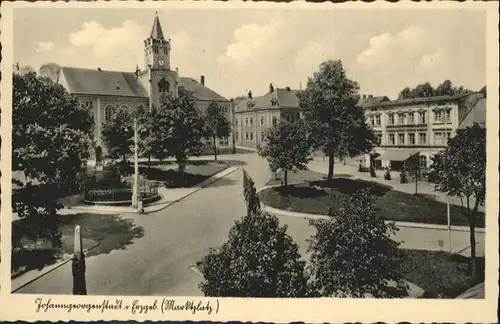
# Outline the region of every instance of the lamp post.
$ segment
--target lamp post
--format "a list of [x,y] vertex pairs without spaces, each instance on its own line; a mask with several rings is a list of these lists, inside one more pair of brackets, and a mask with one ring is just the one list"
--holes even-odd
[[132,203],[132,207],[134,208],[138,208],[138,178],[139,174],[138,161],[138,138],[137,121],[137,117],[134,117],[134,171],[134,182],[133,186]]
[[[451,228],[451,215],[450,210],[449,195],[447,194],[446,196],[447,214],[448,235],[449,243],[449,252],[451,255],[452,251]],[[450,112],[450,119],[451,117],[451,113],[450,109],[446,109],[445,112],[445,130],[446,142],[446,146],[448,145],[448,141],[449,139],[447,126],[448,122],[448,112]]]

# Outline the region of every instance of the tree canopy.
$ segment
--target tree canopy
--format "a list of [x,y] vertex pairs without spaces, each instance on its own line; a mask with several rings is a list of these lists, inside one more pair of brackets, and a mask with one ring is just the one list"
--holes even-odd
[[479,216],[478,209],[480,205],[484,204],[486,189],[486,130],[476,123],[472,126],[458,132],[456,136],[450,139],[448,145],[445,150],[434,157],[431,168],[436,178],[436,184],[435,189],[439,191],[446,192],[448,195],[460,198],[462,203],[467,210],[467,216],[470,227],[470,234],[472,274],[475,276],[475,228]]
[[224,112],[220,106],[216,102],[212,102],[208,107],[203,117],[204,125],[205,135],[213,140],[215,161],[217,158],[217,139],[225,138],[229,136],[231,129],[231,125]]
[[[61,244],[58,226],[57,210],[61,208],[57,201],[61,192],[66,192],[79,189],[91,146],[93,124],[91,112],[87,109],[79,105],[77,100],[66,92],[62,86],[51,82],[47,83],[33,72],[24,73],[17,73],[13,74],[12,163],[13,172],[17,170],[24,172],[27,182],[12,178],[15,184],[22,187],[13,191],[12,200],[12,209],[21,219],[22,232],[32,239],[40,237],[51,241],[53,245],[57,246]],[[17,246],[17,238],[13,237],[13,246]],[[38,184],[32,185],[33,180],[37,180]]]
[[288,122],[284,120],[280,120],[280,122],[268,130],[265,137],[265,145],[261,146],[259,150],[259,155],[263,157],[267,160],[269,165],[272,170],[282,169],[285,174],[284,181],[284,185],[287,186],[287,171],[306,170],[311,155],[310,146],[307,140],[307,130],[303,120],[297,120],[292,122]]
[[394,224],[387,224],[377,216],[373,196],[365,190],[343,199],[342,206],[337,213],[330,213],[331,218],[327,220],[316,220],[311,222],[317,231],[313,238],[311,246],[312,253],[310,268],[311,280],[310,284],[320,296],[361,298],[366,297],[370,294],[374,297],[391,297],[395,293],[387,287],[389,282],[394,282],[404,288],[401,284],[402,275],[400,271],[401,256],[398,247],[399,243],[392,240],[391,236],[396,230]]
[[12,160],[13,170],[23,170],[28,178],[36,179],[43,183],[74,184],[89,156],[92,140],[93,122],[91,112],[87,109],[79,105],[77,100],[66,91],[61,85],[45,83],[32,72],[23,75],[14,73],[13,80],[13,133]]
[[54,63],[45,63],[40,67],[39,72],[39,76],[42,77],[49,79],[53,82],[58,82],[59,76],[59,75],[61,68],[58,64]]
[[157,153],[167,152],[168,156],[173,156],[176,160],[181,171],[183,166],[187,161],[190,156],[199,154],[202,147],[202,140],[204,133],[204,125],[201,113],[197,109],[192,102],[184,92],[180,91],[178,97],[166,96],[161,100],[161,104],[155,115],[155,135],[159,141],[155,151]]
[[123,162],[126,162],[128,157],[133,153],[134,139],[134,132],[133,117],[131,113],[128,109],[122,109],[120,108],[112,114],[110,119],[105,122],[102,127],[102,139],[107,149],[107,152],[110,157],[114,159],[122,159]]
[[363,109],[359,106],[358,84],[347,77],[341,61],[330,61],[322,62],[318,71],[309,78],[306,89],[298,92],[299,104],[303,111],[305,122],[308,127],[309,141],[313,149],[321,149],[329,158],[329,166],[328,179],[332,179],[333,173],[334,158],[343,159],[367,153],[372,149],[376,142],[376,138],[366,122]]
[[441,83],[435,88],[428,82],[423,83],[416,86],[414,88],[406,87],[400,92],[398,99],[406,99],[428,97],[450,95],[448,96],[459,95],[464,94],[472,91],[465,88],[463,86],[455,87],[450,80],[446,80]]

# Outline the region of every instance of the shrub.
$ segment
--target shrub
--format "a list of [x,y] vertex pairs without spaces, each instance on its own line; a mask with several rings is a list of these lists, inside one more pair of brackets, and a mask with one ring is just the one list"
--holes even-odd
[[402,170],[400,176],[400,183],[408,183],[408,179],[407,174],[405,170]]
[[304,273],[305,269],[305,262],[301,261],[297,245],[286,232],[287,226],[279,226],[278,218],[261,211],[258,197],[255,192],[252,179],[244,172],[244,192],[247,203],[247,214],[241,221],[237,221],[229,233],[229,238],[218,251],[213,249],[197,264],[205,280],[199,285],[205,296],[222,297],[307,297],[307,280]]
[[390,169],[387,169],[384,175],[385,180],[391,180],[391,174],[389,170]]
[[312,252],[310,269],[311,277],[311,287],[320,295],[326,297],[349,297],[360,298],[365,297],[369,294],[375,297],[394,297],[394,289],[390,289],[387,284],[389,280],[396,283],[399,289],[398,293],[402,293],[403,288],[400,267],[402,256],[397,243],[390,238],[396,231],[394,224],[388,224],[376,215],[375,198],[365,189],[353,195],[343,198],[341,208],[337,211],[331,210],[331,219],[310,221],[317,231],[312,240],[311,248]]

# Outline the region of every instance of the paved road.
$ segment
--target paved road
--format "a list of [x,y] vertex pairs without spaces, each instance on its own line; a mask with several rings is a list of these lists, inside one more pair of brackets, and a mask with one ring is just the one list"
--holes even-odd
[[[189,268],[206,255],[210,247],[217,247],[226,240],[229,230],[236,220],[241,218],[245,212],[244,199],[242,193],[242,171],[238,170],[230,175],[197,192],[183,200],[159,212],[142,216],[125,216],[135,218],[137,225],[144,227],[145,235],[124,249],[105,255],[94,256],[87,259],[87,284],[88,294],[127,295],[203,295],[196,287],[202,278]],[[71,294],[72,285],[71,264],[68,263],[18,291],[20,293],[44,293]],[[251,163],[246,168],[259,186],[263,185],[269,177],[265,164],[255,154],[248,155],[240,155]],[[294,236],[307,238],[311,230],[304,219],[289,219],[285,221],[290,227],[290,231]],[[303,249],[307,246],[304,241],[302,245]],[[236,158],[234,155],[227,158]]]
[[[195,193],[181,201],[157,213],[139,216],[123,216],[134,218],[138,226],[144,227],[144,237],[136,240],[122,250],[113,251],[109,254],[95,256],[87,259],[87,285],[88,295],[154,295],[203,296],[197,287],[202,278],[189,268],[206,255],[210,247],[217,247],[226,240],[229,230],[236,220],[240,219],[245,212],[242,184],[242,172],[239,170]],[[72,294],[71,264],[69,263],[17,291],[22,293]],[[262,187],[270,176],[266,163],[255,154],[221,156],[220,159],[241,160],[244,167],[253,178],[258,188]],[[299,245],[301,254],[304,255],[308,244],[307,240],[313,232],[306,219],[287,217],[280,217],[280,224],[288,224],[288,231]],[[397,239],[415,243],[406,244],[405,247],[417,247],[423,240],[437,240],[435,235],[427,230],[407,230],[399,232]]]

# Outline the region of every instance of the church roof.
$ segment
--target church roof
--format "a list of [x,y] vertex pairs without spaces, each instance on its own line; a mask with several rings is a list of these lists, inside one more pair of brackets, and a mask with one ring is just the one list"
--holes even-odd
[[156,15],[151,32],[151,34],[150,36],[155,39],[159,39],[163,40],[165,39],[163,34],[158,15]]
[[147,92],[136,78],[135,73],[110,71],[68,67],[62,67],[61,72],[63,79],[60,78],[61,82],[65,81],[67,89],[70,93],[76,94],[125,96],[140,97],[148,97]]
[[[88,69],[68,67],[62,67],[60,80],[71,94],[99,95],[104,95],[121,96],[149,98],[148,93],[136,78],[135,73],[111,71]],[[195,79],[187,77],[179,77],[179,87],[184,87],[187,91],[191,93],[191,99],[195,100],[228,101],[228,100],[209,88],[203,85]]]
[[179,87],[183,87],[186,90],[191,93],[191,99],[205,100],[216,101],[228,101],[228,100],[209,88],[203,85],[195,79],[188,77],[179,77]]

